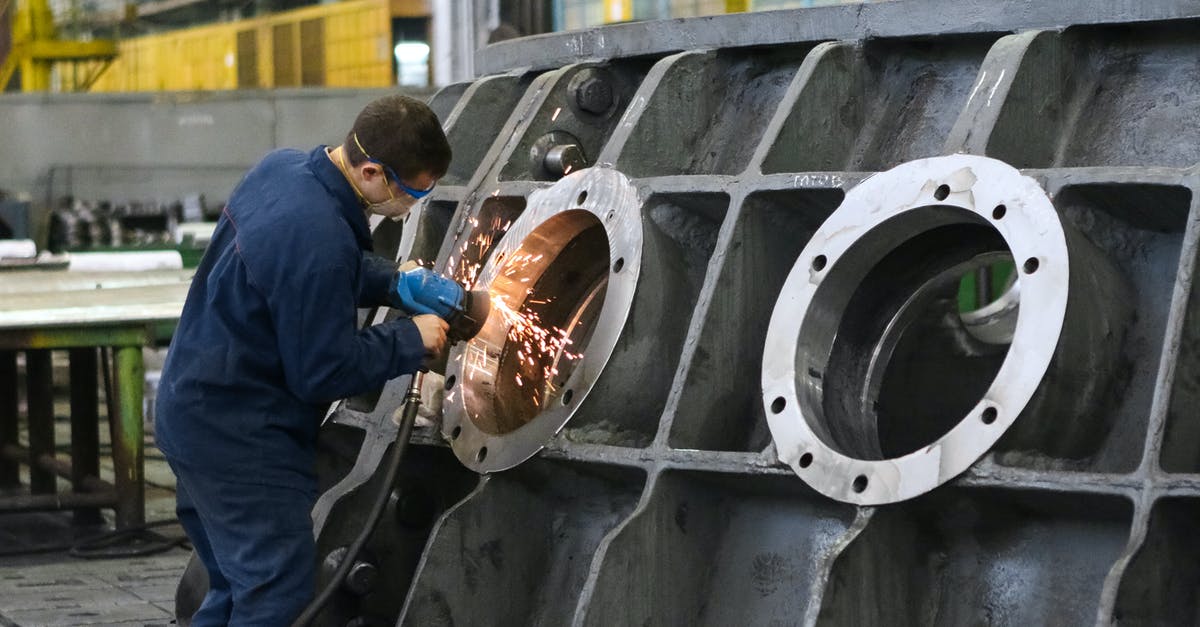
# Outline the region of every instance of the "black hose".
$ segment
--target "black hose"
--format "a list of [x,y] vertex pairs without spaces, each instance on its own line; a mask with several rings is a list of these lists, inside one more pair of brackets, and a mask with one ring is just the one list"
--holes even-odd
[[166,537],[149,530],[154,527],[180,524],[178,519],[169,519],[135,526],[106,533],[79,541],[70,548],[69,554],[73,557],[85,559],[103,559],[140,557],[164,552],[173,548],[189,545],[188,536]]
[[418,372],[412,376],[412,381],[404,399],[401,419],[394,444],[385,471],[384,479],[365,523],[358,535],[345,553],[333,575],[316,597],[308,604],[302,614],[292,623],[292,627],[309,627],[341,585],[365,544],[377,526],[388,501],[392,486],[399,474],[400,469],[420,404],[420,388],[424,373]]
[[16,557],[50,553],[67,552],[73,557],[84,559],[103,559],[137,557],[161,553],[178,546],[182,547],[188,543],[188,537],[168,538],[148,530],[156,527],[178,525],[178,519],[169,519],[148,523],[114,531],[105,532],[76,541],[5,550],[0,551],[0,557]]

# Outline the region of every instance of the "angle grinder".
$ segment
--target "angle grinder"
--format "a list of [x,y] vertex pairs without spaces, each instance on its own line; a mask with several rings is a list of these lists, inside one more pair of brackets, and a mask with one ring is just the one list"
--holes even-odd
[[393,284],[391,299],[394,305],[414,315],[430,314],[439,316],[449,324],[447,340],[450,345],[473,338],[482,328],[487,319],[490,309],[490,296],[486,290],[468,290],[454,280],[442,276],[422,267],[399,272]]

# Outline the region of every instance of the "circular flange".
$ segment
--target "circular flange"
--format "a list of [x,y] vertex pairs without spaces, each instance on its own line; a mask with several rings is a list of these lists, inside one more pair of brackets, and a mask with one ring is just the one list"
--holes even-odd
[[[910,162],[871,177],[847,193],[843,203],[815,233],[798,258],[781,291],[766,336],[762,374],[763,405],[779,458],[816,491],[843,502],[871,505],[901,501],[929,491],[966,470],[1004,434],[1036,392],[1054,356],[1065,318],[1069,287],[1068,243],[1058,214],[1039,184],[1005,163],[984,157],[956,155]],[[835,444],[826,416],[826,396],[838,386],[862,386],[862,382],[823,380],[843,316],[865,276],[889,253],[917,237],[948,225],[990,225],[1003,239],[1020,273],[1019,311],[1008,352],[986,391],[949,431],[931,443],[900,457],[867,460]]]
[[584,401],[611,356],[630,312],[641,267],[643,232],[637,191],[623,174],[608,168],[593,167],[568,175],[550,187],[531,193],[527,206],[492,251],[475,285],[489,290],[494,298],[502,295],[512,310],[521,310],[524,301],[541,303],[551,296],[563,298],[556,325],[568,331],[576,343],[566,349],[579,357],[548,356],[545,386],[530,397],[531,382],[513,364],[529,358],[511,332],[513,323],[494,307],[480,335],[451,349],[446,375],[447,389],[443,407],[442,432],[462,464],[480,473],[509,469],[532,456],[563,428]]

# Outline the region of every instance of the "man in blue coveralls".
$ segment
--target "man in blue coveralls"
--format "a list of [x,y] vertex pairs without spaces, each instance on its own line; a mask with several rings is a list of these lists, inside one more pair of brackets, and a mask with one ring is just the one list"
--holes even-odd
[[446,173],[452,153],[436,115],[421,101],[398,95],[379,99],[365,106],[341,146],[304,151],[276,149],[251,169],[233,191],[192,283],[164,368],[157,400],[156,438],[177,478],[177,513],[209,575],[210,588],[192,625],[286,625],[301,612],[314,593],[316,564],[310,512],[316,497],[315,453],[318,424],[332,401],[380,388],[387,380],[416,371],[426,356],[443,350],[447,323],[432,314],[403,318],[358,331],[355,308],[390,304],[396,268],[392,262],[372,255],[367,213],[399,218]]

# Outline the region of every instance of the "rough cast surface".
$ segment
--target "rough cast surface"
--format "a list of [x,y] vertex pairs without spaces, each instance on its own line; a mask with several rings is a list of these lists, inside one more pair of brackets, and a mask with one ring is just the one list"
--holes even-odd
[[[661,245],[656,257],[676,289],[623,334],[646,351],[581,400],[578,415],[533,458],[510,470],[481,477],[461,465],[435,426],[422,429],[384,522],[367,549],[380,574],[364,596],[344,595],[326,618],[339,625],[355,615],[403,625],[1145,625],[1197,623],[1200,547],[1193,532],[1200,504],[1200,298],[1194,294],[1200,183],[1200,3],[944,2],[902,0],[861,6],[623,26],[500,44],[479,54],[490,75],[442,90],[433,100],[457,155],[450,173],[417,215],[375,230],[381,252],[448,265],[462,257],[479,230],[513,221],[570,166],[613,168],[633,185],[644,228]],[[957,478],[911,501],[875,507],[853,506],[816,493],[779,460],[768,428],[760,385],[766,330],[784,282],[813,234],[861,180],[907,161],[956,153],[990,156],[1014,166],[1045,190],[1060,218],[1128,285],[1129,321],[1122,335],[1102,339],[1107,381],[1087,407],[1034,406],[1014,425],[1064,425],[1065,437],[1046,427],[1003,440]],[[376,398],[353,399],[337,407],[323,433],[322,479],[327,486],[353,475],[324,506],[319,541],[322,556],[349,542],[379,478],[371,473],[395,429],[392,418],[405,383],[399,380]],[[486,261],[489,245],[467,253]]]

